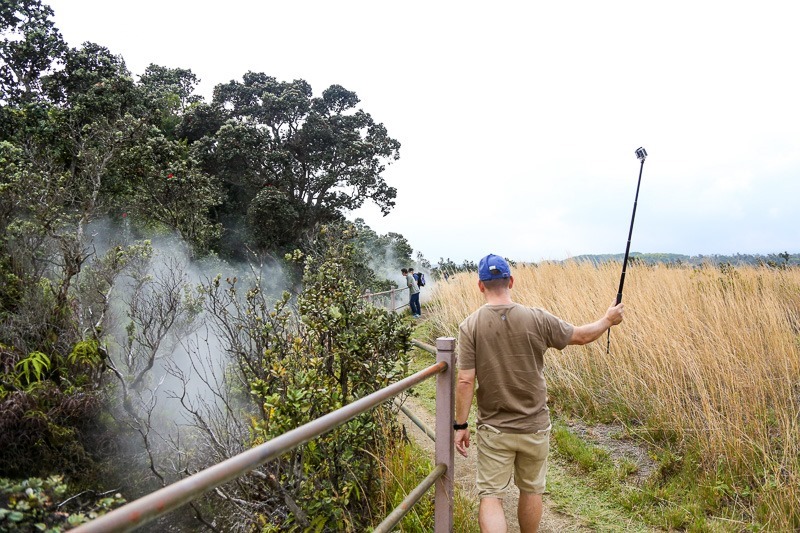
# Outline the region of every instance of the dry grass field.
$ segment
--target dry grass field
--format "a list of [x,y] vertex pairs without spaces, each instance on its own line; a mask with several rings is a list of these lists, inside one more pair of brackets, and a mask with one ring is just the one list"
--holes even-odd
[[[652,487],[669,484],[669,478],[682,478],[685,484],[696,484],[695,492],[702,500],[700,513],[715,515],[734,530],[761,529],[792,532],[800,527],[800,269],[712,266],[700,268],[635,265],[629,265],[624,296],[626,311],[624,323],[612,330],[610,354],[606,354],[606,337],[587,346],[549,352],[546,372],[553,409],[589,419],[621,421],[632,434],[664,452]],[[614,263],[597,266],[567,262],[515,267],[513,298],[524,305],[542,307],[578,325],[599,318],[615,297],[621,265]],[[456,336],[458,322],[483,303],[475,274],[461,274],[437,285],[435,297],[428,303],[434,336]]]

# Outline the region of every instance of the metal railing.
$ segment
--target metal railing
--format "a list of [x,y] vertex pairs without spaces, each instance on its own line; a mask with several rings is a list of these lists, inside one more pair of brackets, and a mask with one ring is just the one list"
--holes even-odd
[[396,311],[408,305],[408,302],[402,304],[398,306],[396,295],[401,292],[409,290],[406,286],[406,288],[393,288],[391,290],[373,293],[368,290],[361,296],[369,303],[375,305],[383,300],[388,296],[389,300],[388,305],[380,302],[380,307],[386,308],[392,311]]
[[[452,427],[454,420],[455,392],[454,382],[455,373],[451,370],[451,376],[437,375],[436,394],[436,419],[434,433],[410,411],[401,406],[401,410],[424,432],[435,442],[435,468],[416,488],[412,490],[396,509],[391,513],[374,529],[372,533],[387,533],[392,530],[421,498],[434,483],[436,483],[434,506],[435,533],[451,532],[453,528],[453,515],[452,510],[454,453]],[[455,338],[438,338],[436,348],[416,340],[412,340],[413,345],[436,356],[437,362],[442,362],[441,354],[450,353],[446,357],[450,370],[454,368],[454,354]],[[436,435],[447,437],[436,439]],[[446,473],[449,477],[441,478]]]
[[435,466],[433,471],[378,527],[375,531],[390,531],[429,488],[435,484],[435,533],[451,532],[453,527],[453,514],[452,509],[454,452],[452,434],[455,395],[454,380],[454,358],[455,339],[450,337],[437,338],[435,349],[417,341],[411,341],[417,346],[436,355],[436,363],[408,377],[306,424],[208,468],[138,499],[74,529],[75,533],[89,533],[130,531],[172,511],[218,486],[243,475],[302,444],[311,440],[343,424],[362,413],[377,406],[429,378],[436,376],[436,423]]

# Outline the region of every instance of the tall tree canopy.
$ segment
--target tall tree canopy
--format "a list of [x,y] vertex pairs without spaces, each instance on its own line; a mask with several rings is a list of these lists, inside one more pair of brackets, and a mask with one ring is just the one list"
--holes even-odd
[[[196,153],[206,171],[219,177],[228,191],[229,201],[222,217],[227,227],[234,228],[244,220],[251,231],[241,238],[259,250],[280,250],[303,243],[318,225],[341,219],[344,213],[372,200],[386,215],[394,205],[397,189],[388,185],[383,176],[386,164],[399,158],[400,143],[389,136],[386,128],[357,106],[359,102],[357,95],[338,85],[333,85],[314,98],[310,85],[302,79],[284,83],[262,73],[247,72],[241,82],[234,81],[216,86],[212,104],[202,110],[204,114],[187,116],[183,130],[197,132],[199,121],[207,127],[222,124],[217,128],[207,132],[195,144]],[[209,111],[216,113],[219,119],[209,121]]]
[[[95,259],[95,242],[89,226],[102,218],[119,227],[133,219],[135,227],[172,229],[201,251],[210,249],[219,228],[209,218],[210,208],[223,200],[215,178],[202,172],[186,145],[161,129],[166,124],[178,124],[184,103],[192,104],[191,86],[196,80],[190,71],[150,66],[142,83],[135,82],[122,58],[101,45],[86,43],[76,48],[66,47],[51,19],[53,12],[38,0],[10,0],[0,3],[0,168],[0,286],[0,325],[4,326],[0,341],[22,348],[28,345],[51,354],[66,351],[71,343],[88,332],[78,330],[69,310],[74,307],[75,284],[83,269]],[[37,317],[28,324],[14,319],[13,312]],[[162,108],[179,117],[166,121]],[[120,231],[111,241],[123,239]],[[43,287],[49,299],[40,298]]]
[[36,98],[41,88],[41,77],[52,69],[66,49],[66,45],[51,18],[54,11],[39,0],[20,1],[4,0],[0,4],[0,101],[10,103],[28,102]]
[[[30,304],[38,314],[32,328],[9,321],[6,331],[16,346],[35,346],[56,352],[66,350],[71,342],[90,333],[76,330],[70,315],[77,278],[96,256],[91,225],[104,218],[121,231],[113,240],[141,229],[172,230],[191,243],[196,251],[239,257],[245,249],[278,257],[289,249],[308,247],[320,225],[343,220],[345,213],[372,201],[386,214],[393,207],[396,190],[383,177],[386,166],[399,157],[399,142],[389,136],[385,127],[360,108],[356,93],[334,84],[315,97],[309,84],[301,79],[285,83],[263,73],[247,72],[241,80],[218,85],[209,104],[193,92],[199,81],[190,70],[151,64],[137,81],[128,70],[122,57],[91,41],[74,48],[68,47],[52,21],[53,11],[40,0],[6,0],[0,3],[0,198],[0,320]],[[44,285],[52,298],[45,304],[33,297]]]

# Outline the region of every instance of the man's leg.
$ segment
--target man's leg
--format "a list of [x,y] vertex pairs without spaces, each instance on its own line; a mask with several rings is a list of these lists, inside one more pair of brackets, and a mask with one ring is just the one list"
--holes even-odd
[[513,440],[513,436],[503,434],[491,426],[480,424],[476,430],[476,442],[478,450],[476,481],[476,485],[480,499],[479,514],[479,525],[483,533],[505,533],[508,529],[503,507],[503,496],[506,492],[511,481],[516,453],[508,447],[509,439]]
[[411,295],[412,309],[412,314],[415,315],[420,315],[421,313],[421,309],[419,301],[419,293],[415,293],[417,294]]
[[527,493],[520,490],[518,510],[518,519],[521,533],[537,533],[542,514],[543,507],[541,494]]
[[515,435],[517,450],[515,465],[515,481],[520,490],[519,502],[517,514],[521,533],[537,533],[542,514],[542,492],[546,489],[547,457],[549,450],[549,428],[536,433]]
[[507,529],[507,524],[505,518],[502,499],[491,497],[484,497],[480,499],[479,512],[479,525],[482,533],[506,533]]

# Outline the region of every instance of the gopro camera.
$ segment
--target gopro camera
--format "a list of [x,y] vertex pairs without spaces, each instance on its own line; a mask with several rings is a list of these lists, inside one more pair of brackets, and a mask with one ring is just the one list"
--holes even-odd
[[638,160],[643,160],[647,157],[647,153],[645,149],[643,147],[639,147],[635,152]]

